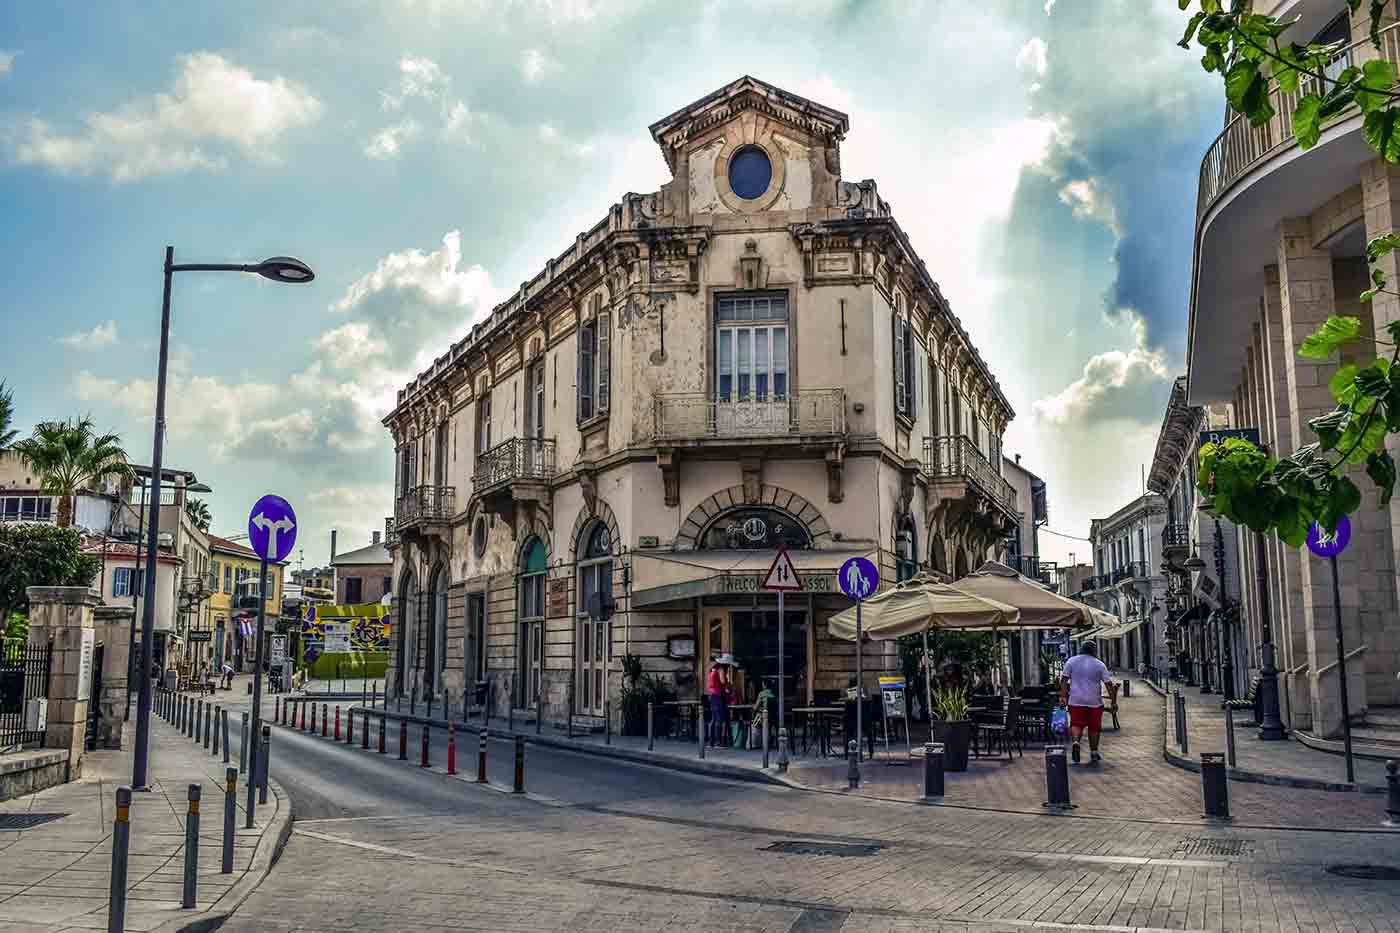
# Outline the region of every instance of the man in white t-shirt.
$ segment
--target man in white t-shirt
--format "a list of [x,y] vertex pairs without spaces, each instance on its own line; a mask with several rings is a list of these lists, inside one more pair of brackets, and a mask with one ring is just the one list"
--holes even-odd
[[1080,740],[1084,732],[1088,732],[1092,764],[1102,761],[1099,750],[1103,712],[1102,685],[1107,685],[1111,701],[1116,701],[1117,686],[1107,668],[1096,656],[1095,641],[1087,640],[1081,644],[1079,653],[1066,662],[1062,675],[1062,702],[1068,702],[1072,739],[1072,760],[1077,763],[1081,760]]

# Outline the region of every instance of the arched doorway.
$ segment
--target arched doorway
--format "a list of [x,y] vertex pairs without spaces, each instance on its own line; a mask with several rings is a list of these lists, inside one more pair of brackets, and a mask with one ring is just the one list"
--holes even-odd
[[395,623],[395,689],[401,697],[407,693],[406,685],[410,668],[409,657],[411,649],[411,640],[409,636],[409,626],[416,616],[418,598],[416,581],[412,570],[407,570],[401,581]]
[[967,576],[969,563],[965,551],[961,548],[956,548],[955,571],[954,575],[955,579],[960,579]]
[[613,577],[612,540],[608,526],[601,521],[594,521],[584,529],[577,547],[578,561],[577,571],[578,585],[578,652],[576,693],[584,713],[597,716],[603,715],[605,699],[607,695],[607,674],[611,645],[611,621],[594,619],[590,611],[590,601],[599,593],[612,597]]
[[933,570],[946,575],[948,571],[947,552],[945,543],[941,535],[934,534],[930,546],[930,563]]
[[424,681],[426,690],[436,692],[441,686],[441,675],[445,657],[445,641],[447,606],[447,570],[440,564],[433,572],[429,588],[430,597],[426,613],[424,640],[425,655],[424,666]]

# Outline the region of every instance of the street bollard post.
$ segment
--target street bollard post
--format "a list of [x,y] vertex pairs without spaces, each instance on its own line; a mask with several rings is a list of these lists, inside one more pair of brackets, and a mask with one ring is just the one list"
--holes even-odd
[[426,768],[430,767],[429,755],[430,741],[430,724],[426,721],[422,724],[421,731],[421,753],[420,768]]
[[648,751],[654,751],[654,703],[648,701],[647,706],[647,712],[646,723],[647,725]]
[[225,708],[222,712],[222,722],[221,729],[223,744],[223,753],[222,762],[227,765],[230,761],[230,749],[228,719],[228,712]]
[[224,804],[221,873],[231,875],[233,868],[238,770],[230,766],[226,771],[226,784]]
[[939,802],[945,793],[945,743],[929,742],[924,744],[923,803]]
[[455,724],[449,721],[447,728],[447,771],[448,775],[456,775],[456,765]]
[[848,789],[858,788],[860,783],[859,748],[857,741],[853,739],[847,743],[847,753],[848,767],[847,771]]
[[768,712],[766,702],[762,711],[761,730],[761,739],[763,748],[762,767],[766,771],[770,766],[770,736]]
[[187,735],[194,743],[199,744],[200,727],[203,711],[203,699],[194,700],[192,720]]
[[1392,759],[1386,762],[1387,798],[1386,806],[1387,818],[1382,824],[1392,828],[1400,827],[1400,762]]
[[377,681],[372,685],[371,700],[370,706],[374,707],[378,707],[379,703],[378,696],[378,690]]
[[1228,796],[1228,782],[1225,757],[1222,753],[1204,753],[1200,753],[1200,768],[1203,792],[1204,810],[1203,818],[1226,822],[1231,821]]
[[378,742],[377,750],[378,754],[382,755],[386,754],[386,715],[381,713],[379,719]]
[[306,701],[302,701],[298,704],[300,715],[300,719],[298,728],[304,732],[306,728]]
[[321,737],[328,737],[328,719],[329,705],[323,702],[321,710]]
[[1066,747],[1062,745],[1046,745],[1045,750],[1047,799],[1041,806],[1054,810],[1067,810],[1075,808],[1070,798],[1069,776],[1066,755]]
[[[612,726],[610,712],[610,698],[605,698],[604,707],[605,729],[605,744],[611,746]],[[537,723],[539,718],[537,715]]]
[[239,773],[246,773],[249,724],[249,713],[245,712],[241,714],[241,728],[239,762]]
[[340,717],[340,705],[336,703],[334,711],[335,715],[334,724],[334,740],[338,742],[341,738]]
[[125,914],[127,897],[128,858],[129,852],[130,830],[129,815],[132,792],[130,786],[122,785],[116,790],[116,804],[113,827],[108,927],[109,933],[122,933],[125,929]]
[[347,709],[346,722],[346,745],[353,745],[354,724],[354,712],[353,707]]
[[198,870],[199,838],[199,820],[201,788],[199,784],[188,784],[188,808],[185,829],[185,842],[182,905],[182,909],[194,909],[196,902],[196,893]]
[[568,684],[568,702],[567,727],[567,738],[574,739],[575,694],[575,689],[572,677]]
[[1228,767],[1236,767],[1236,751],[1234,730],[1233,709],[1227,704],[1225,708],[1225,721],[1226,759]]
[[211,742],[211,731],[214,712],[212,703],[206,706],[203,728],[203,735],[202,744],[205,751],[209,750]]
[[311,708],[311,719],[309,732],[314,735],[317,729],[317,723],[316,719],[317,715],[317,705],[314,701],[310,704]]
[[220,731],[222,716],[222,707],[215,706],[213,713],[213,730],[212,749],[211,754],[217,756],[220,750]]
[[280,695],[275,697],[275,707],[273,720],[281,724],[282,721],[281,716],[282,704]]
[[698,757],[703,760],[706,754],[704,704],[704,699],[696,707],[695,728],[697,739],[697,745]]
[[415,685],[411,687],[410,696],[410,714],[416,716],[417,690],[417,686]]
[[1178,694],[1178,703],[1180,708],[1181,726],[1181,736],[1180,745],[1181,753],[1184,757],[1189,754],[1189,735],[1185,696]]
[[261,748],[256,763],[259,773],[259,804],[266,804],[268,799],[268,778],[270,762],[270,725],[264,724],[262,730]]
[[1124,697],[1131,697],[1131,680],[1125,677],[1122,683],[1122,691]]
[[362,750],[369,750],[370,728],[370,714],[369,710],[365,710],[361,740],[361,746]]
[[483,727],[479,735],[479,746],[476,783],[487,783],[487,754],[488,732],[487,728],[483,723]]
[[508,731],[513,734],[514,732],[514,703],[513,700],[508,703]]
[[398,760],[407,761],[407,741],[408,729],[406,720],[400,720],[399,749]]
[[174,724],[178,732],[183,733],[184,727],[184,718],[185,702],[186,698],[182,695],[177,695],[176,702],[176,712]]
[[516,735],[514,739],[515,746],[514,751],[515,766],[512,792],[517,794],[524,793],[525,745],[524,736]]

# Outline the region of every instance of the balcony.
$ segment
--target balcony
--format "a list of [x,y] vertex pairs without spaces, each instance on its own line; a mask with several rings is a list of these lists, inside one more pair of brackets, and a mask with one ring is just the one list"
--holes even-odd
[[1125,581],[1144,578],[1150,575],[1145,561],[1131,561],[1116,569],[1112,574],[1112,583],[1117,584]]
[[1023,576],[1038,582],[1043,586],[1052,591],[1058,592],[1058,563],[1053,561],[1045,561],[1035,556],[1017,555],[1008,557],[1006,563]]
[[757,483],[758,465],[764,457],[793,455],[820,450],[828,467],[828,497],[834,502],[842,501],[842,475],[847,427],[844,389],[809,389],[783,397],[721,399],[707,393],[669,393],[656,396],[654,403],[654,431],[658,465],[662,471],[667,505],[678,505],[678,469],[681,456],[700,458],[739,458],[747,461],[745,482]]
[[395,525],[395,517],[386,517],[384,523],[384,539],[386,549],[393,549],[399,546],[399,533]]
[[1190,531],[1187,524],[1180,522],[1170,522],[1163,528],[1162,537],[1162,553],[1165,560],[1174,567],[1180,568],[1179,560],[1183,558],[1188,554],[1190,547]]
[[[1277,113],[1266,123],[1257,127],[1251,126],[1246,117],[1236,114],[1206,152],[1200,167],[1197,206],[1198,221],[1242,176],[1258,165],[1295,146],[1292,119],[1298,100],[1309,92],[1316,93],[1317,80],[1304,78],[1296,92],[1288,93],[1274,83],[1268,95]],[[1333,56],[1324,70],[1325,75],[1335,78],[1344,68],[1380,57],[1393,62],[1400,62],[1400,23],[1380,31],[1381,49],[1378,53],[1368,37],[1342,49]],[[1356,108],[1350,107],[1330,122],[1353,116]]]
[[479,497],[487,511],[511,518],[518,501],[548,507],[551,482],[556,473],[556,449],[554,440],[531,438],[511,438],[477,456],[473,482],[474,496]]
[[1011,532],[1019,522],[1015,490],[968,437],[959,435],[924,438],[923,470],[929,480],[928,509],[930,521],[937,523],[964,523],[968,527],[974,548],[991,547]]
[[405,538],[426,532],[443,531],[456,511],[455,486],[420,485],[412,488],[396,501],[393,525],[396,539]]

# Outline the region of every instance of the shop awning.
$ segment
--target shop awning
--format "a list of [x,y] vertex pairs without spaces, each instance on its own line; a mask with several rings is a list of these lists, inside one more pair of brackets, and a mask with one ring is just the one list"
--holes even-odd
[[[872,640],[885,640],[922,632],[932,628],[988,630],[1015,626],[1020,614],[1014,607],[963,592],[955,586],[919,578],[887,589],[868,599],[861,606],[862,633]],[[833,616],[828,622],[828,631],[834,637],[854,641],[856,637],[856,610],[853,606]]]
[[[634,573],[631,606],[636,609],[707,596],[764,595],[763,579],[773,563],[775,551],[710,550],[706,551],[662,552],[632,551]],[[847,559],[858,556],[877,559],[876,548],[824,550],[794,550],[788,551],[802,587],[802,595],[842,596],[835,574]]]
[[1097,630],[1091,637],[1098,639],[1112,639],[1122,637],[1129,634],[1138,628],[1144,620],[1139,619],[1117,624],[1104,629]]
[[1096,623],[1092,607],[1048,591],[1036,581],[1024,577],[1006,565],[993,561],[987,561],[976,572],[955,581],[954,585],[964,592],[1013,606],[1021,611],[1019,626],[1023,628],[1071,628],[1083,627]]

